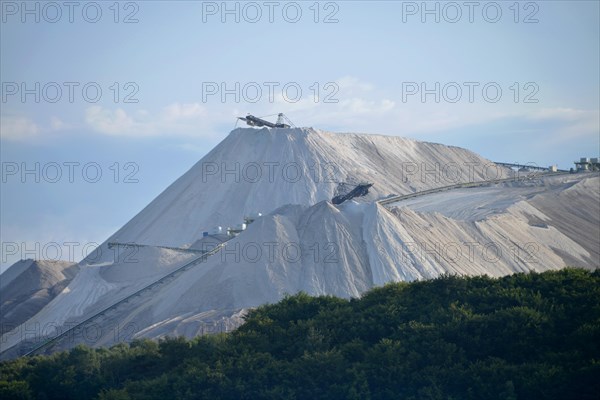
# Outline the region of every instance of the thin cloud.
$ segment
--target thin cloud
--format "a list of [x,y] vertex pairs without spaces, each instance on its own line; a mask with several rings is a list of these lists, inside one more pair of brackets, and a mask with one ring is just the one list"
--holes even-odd
[[551,144],[558,144],[574,140],[580,140],[584,138],[594,139],[598,142],[600,135],[600,112],[597,110],[585,110],[569,108],[554,108],[550,109],[541,109],[531,114],[529,118],[534,121],[554,123],[557,126],[548,139]]
[[203,105],[196,103],[186,104],[174,103],[163,108],[160,112],[155,114],[143,109],[130,113],[120,108],[113,110],[99,106],[93,106],[85,109],[85,123],[96,132],[113,136],[134,136],[143,137],[148,136],[199,135],[210,126],[209,114]]
[[39,135],[41,130],[37,124],[32,120],[26,117],[22,116],[2,115],[0,118],[0,137],[3,139],[13,141],[27,141],[31,140]]

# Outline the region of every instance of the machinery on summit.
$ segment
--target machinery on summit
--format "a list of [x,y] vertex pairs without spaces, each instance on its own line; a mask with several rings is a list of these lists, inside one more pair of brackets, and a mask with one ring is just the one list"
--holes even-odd
[[278,116],[277,121],[273,123],[261,118],[249,114],[245,117],[238,117],[238,119],[244,121],[247,125],[252,126],[260,127],[281,128],[289,128],[295,125],[282,113],[280,113],[276,116]]

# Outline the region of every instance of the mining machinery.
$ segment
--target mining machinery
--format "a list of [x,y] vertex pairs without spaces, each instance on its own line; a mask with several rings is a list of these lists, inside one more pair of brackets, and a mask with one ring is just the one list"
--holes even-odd
[[252,126],[260,127],[281,128],[289,128],[293,125],[289,119],[282,113],[277,114],[278,118],[275,123],[270,122],[261,118],[249,114],[245,117],[238,117],[238,119],[244,121],[247,125]]
[[369,188],[373,186],[373,183],[369,183],[365,182],[359,184],[346,194],[341,194],[337,195],[332,199],[332,203],[337,205],[356,197],[361,197],[367,195],[369,192]]

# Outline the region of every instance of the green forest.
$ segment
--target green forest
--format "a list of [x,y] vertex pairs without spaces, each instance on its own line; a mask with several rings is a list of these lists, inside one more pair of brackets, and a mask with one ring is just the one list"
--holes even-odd
[[303,293],[287,296],[276,304],[265,305],[251,311],[241,327],[230,333],[197,337],[193,339],[167,338],[159,341],[143,340],[97,349],[82,346],[48,356],[25,357],[0,364],[0,398],[5,399],[393,399],[600,399],[600,272],[569,268],[553,272],[518,274],[501,278],[444,276],[433,280],[390,284],[369,291],[358,299],[344,299],[328,296],[312,297]]

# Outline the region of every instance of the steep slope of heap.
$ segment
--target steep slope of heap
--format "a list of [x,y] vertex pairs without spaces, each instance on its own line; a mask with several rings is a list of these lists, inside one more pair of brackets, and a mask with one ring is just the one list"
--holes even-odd
[[466,149],[389,136],[330,133],[310,128],[282,129],[248,129],[240,128],[233,131],[218,145],[187,172],[171,185],[111,238],[117,241],[179,246],[193,242],[213,226],[232,226],[240,223],[245,215],[258,212],[267,213],[287,204],[311,205],[332,198],[339,182],[354,182],[367,181],[375,183],[369,199],[373,200],[387,195],[408,193],[464,181],[479,181],[506,174],[506,170],[485,169],[491,162]]

